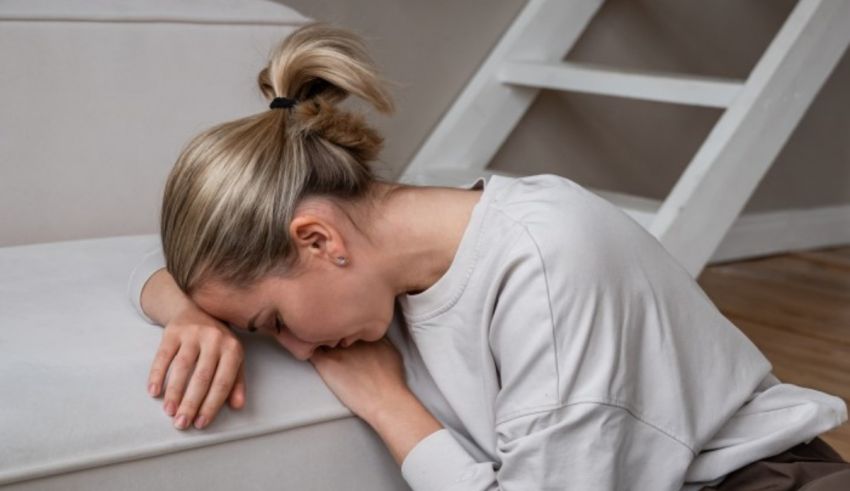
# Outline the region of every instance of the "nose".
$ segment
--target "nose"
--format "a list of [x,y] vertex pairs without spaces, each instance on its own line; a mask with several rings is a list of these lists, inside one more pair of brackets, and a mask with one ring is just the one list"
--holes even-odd
[[287,347],[288,351],[299,361],[305,361],[309,360],[319,345],[305,344],[306,345],[295,347]]
[[297,359],[300,361],[306,361],[311,357],[314,351],[319,345],[302,341],[293,337],[288,337],[281,335],[275,336],[278,342]]
[[315,348],[310,348],[306,350],[301,350],[297,352],[293,352],[293,356],[300,361],[305,361],[309,360],[310,356],[311,358],[315,349]]

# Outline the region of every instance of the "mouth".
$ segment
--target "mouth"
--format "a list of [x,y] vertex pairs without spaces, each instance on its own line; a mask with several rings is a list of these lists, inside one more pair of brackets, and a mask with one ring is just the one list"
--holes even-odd
[[334,349],[338,347],[346,348],[353,344],[353,341],[348,341],[347,338],[342,338],[331,344],[327,343],[319,345],[314,349],[322,347],[326,347],[330,349]]

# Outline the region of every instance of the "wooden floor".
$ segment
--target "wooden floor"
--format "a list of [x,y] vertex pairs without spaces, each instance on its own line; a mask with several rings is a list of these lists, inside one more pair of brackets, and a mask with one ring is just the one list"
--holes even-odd
[[[774,373],[781,381],[817,389],[841,397],[850,405],[850,246],[784,254],[750,260],[710,265],[698,276],[698,282],[720,310],[752,340],[774,365]],[[846,459],[850,461],[850,424],[846,424],[821,436]]]

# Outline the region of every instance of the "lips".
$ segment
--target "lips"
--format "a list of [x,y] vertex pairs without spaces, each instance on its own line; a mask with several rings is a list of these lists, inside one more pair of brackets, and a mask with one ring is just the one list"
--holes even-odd
[[348,338],[341,338],[331,345],[327,343],[325,344],[319,345],[316,347],[327,347],[333,349],[339,347],[347,348],[354,342],[353,340],[349,341]]

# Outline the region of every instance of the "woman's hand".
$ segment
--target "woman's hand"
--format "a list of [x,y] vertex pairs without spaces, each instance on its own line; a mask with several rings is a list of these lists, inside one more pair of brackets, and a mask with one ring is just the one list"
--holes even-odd
[[175,428],[184,429],[194,422],[195,427],[200,429],[208,425],[215,417],[226,399],[234,410],[243,407],[245,400],[244,368],[243,364],[244,352],[241,343],[226,325],[195,305],[183,309],[168,322],[164,329],[161,342],[150,371],[148,386],[150,395],[159,396],[168,371],[168,381],[164,397],[164,411],[173,418]]
[[380,341],[372,342],[360,341],[346,348],[317,348],[309,360],[327,385],[342,403],[358,416],[369,422],[382,407],[410,393],[405,380],[403,361],[399,353],[388,338],[384,337]]
[[317,349],[309,360],[314,366],[326,384],[344,404],[373,428],[385,443],[396,462],[401,465],[408,454],[422,439],[443,428],[441,423],[428,411],[408,388],[405,380],[403,360],[389,339],[385,337],[376,342],[358,342],[347,348]]

